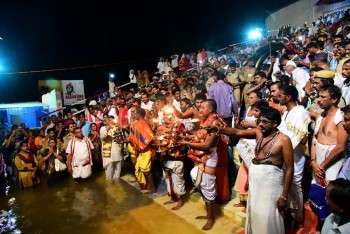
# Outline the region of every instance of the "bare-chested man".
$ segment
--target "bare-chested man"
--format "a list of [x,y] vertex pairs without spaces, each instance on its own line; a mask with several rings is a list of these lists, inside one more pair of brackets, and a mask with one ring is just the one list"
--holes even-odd
[[324,178],[328,181],[335,180],[343,161],[347,143],[348,135],[341,123],[343,117],[341,111],[337,106],[341,97],[341,92],[339,88],[333,85],[324,87],[320,90],[319,95],[318,104],[324,111],[320,117],[316,121],[316,123],[311,151],[311,162],[314,172],[314,182],[318,182]]
[[167,186],[167,190],[171,200],[164,203],[164,205],[172,204],[178,201],[177,205],[171,209],[176,210],[181,208],[184,204],[185,187],[184,172],[184,155],[186,155],[186,148],[177,144],[178,139],[176,138],[183,132],[184,126],[180,121],[176,120],[172,110],[170,109],[165,112],[164,118],[164,124],[159,126],[157,129],[155,142],[158,146],[160,151],[161,157],[160,157],[163,168],[163,176],[165,179]]
[[[221,128],[213,127],[219,132],[231,136],[242,138],[247,138],[256,139],[257,143],[255,151],[255,157],[249,167],[249,183],[248,210],[246,222],[245,233],[257,233],[261,234],[280,233],[284,233],[284,225],[282,212],[287,206],[288,194],[292,182],[294,170],[293,155],[293,150],[291,141],[289,137],[279,132],[277,128],[281,121],[280,113],[274,109],[269,107],[261,111],[258,121],[258,127],[246,130],[242,130],[231,128]],[[285,170],[281,170],[284,164]]]

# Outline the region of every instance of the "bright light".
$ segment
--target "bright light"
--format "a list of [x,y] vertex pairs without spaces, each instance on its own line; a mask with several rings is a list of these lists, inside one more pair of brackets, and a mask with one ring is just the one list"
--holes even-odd
[[261,29],[258,28],[249,32],[249,38],[253,40],[254,40],[258,39],[262,37]]
[[116,77],[115,76],[115,74],[113,73],[109,73],[109,77],[112,78]]

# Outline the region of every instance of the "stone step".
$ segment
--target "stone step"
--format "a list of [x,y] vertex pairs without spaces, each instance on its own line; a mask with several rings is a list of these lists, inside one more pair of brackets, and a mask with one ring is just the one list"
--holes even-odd
[[[221,214],[222,214],[231,221],[239,226],[244,227],[245,223],[246,213],[242,212],[243,208],[239,207],[234,207],[234,203],[235,204],[239,203],[239,198],[236,198],[236,194],[233,190],[232,198],[231,201],[224,205],[218,206],[220,210]],[[200,193],[192,193],[190,197],[191,201],[198,202],[198,200],[202,200]]]
[[[197,216],[206,215],[205,204],[199,192],[195,192],[191,194],[187,194],[185,200],[185,205],[179,210],[174,211],[171,208],[177,205],[176,204],[166,205],[162,205],[171,198],[169,198],[166,189],[165,183],[163,180],[157,188],[157,193],[151,194],[146,194],[151,198],[157,203],[169,211],[177,215],[181,218],[185,220],[196,227],[200,230],[205,223],[205,220],[199,220],[194,218]],[[237,203],[239,199],[235,198],[225,205],[220,206],[216,204],[215,211],[215,224],[212,230],[204,232],[207,233],[244,233],[245,213],[241,212],[242,208],[233,207],[233,204]],[[132,182],[135,178],[132,174],[126,174],[121,178],[137,189],[139,189],[138,183]]]

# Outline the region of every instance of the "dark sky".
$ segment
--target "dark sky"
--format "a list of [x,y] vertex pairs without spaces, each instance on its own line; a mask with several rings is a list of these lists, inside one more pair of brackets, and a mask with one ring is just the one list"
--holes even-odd
[[67,3],[63,1],[15,1],[0,2],[0,37],[4,38],[0,42],[0,73],[82,66],[148,59],[147,61],[80,70],[29,74],[0,75],[0,102],[29,101],[40,100],[37,89],[37,80],[50,78],[61,79],[85,79],[86,96],[107,89],[107,75],[109,71],[117,72],[117,83],[124,84],[129,68],[155,70],[157,61],[160,56],[168,57],[173,53],[191,52],[203,48],[214,50],[246,39],[248,28],[253,28],[257,26],[264,27],[265,19],[269,13],[293,1],[289,0],[224,1],[218,0],[213,1],[205,0],[200,1],[192,0],[148,0],[138,1],[134,0],[96,1],[80,1],[74,0]]

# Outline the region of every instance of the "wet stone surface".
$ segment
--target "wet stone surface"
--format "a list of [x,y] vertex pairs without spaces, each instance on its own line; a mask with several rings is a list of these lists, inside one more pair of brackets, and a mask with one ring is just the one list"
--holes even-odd
[[86,181],[80,183],[76,183],[69,177],[59,184],[48,186],[44,180],[39,186],[33,188],[21,189],[17,185],[7,186],[0,196],[0,233],[96,233],[181,233],[203,233],[193,226],[154,202],[147,196],[143,194],[123,180],[108,182],[105,181],[105,177],[103,172],[96,174]]

